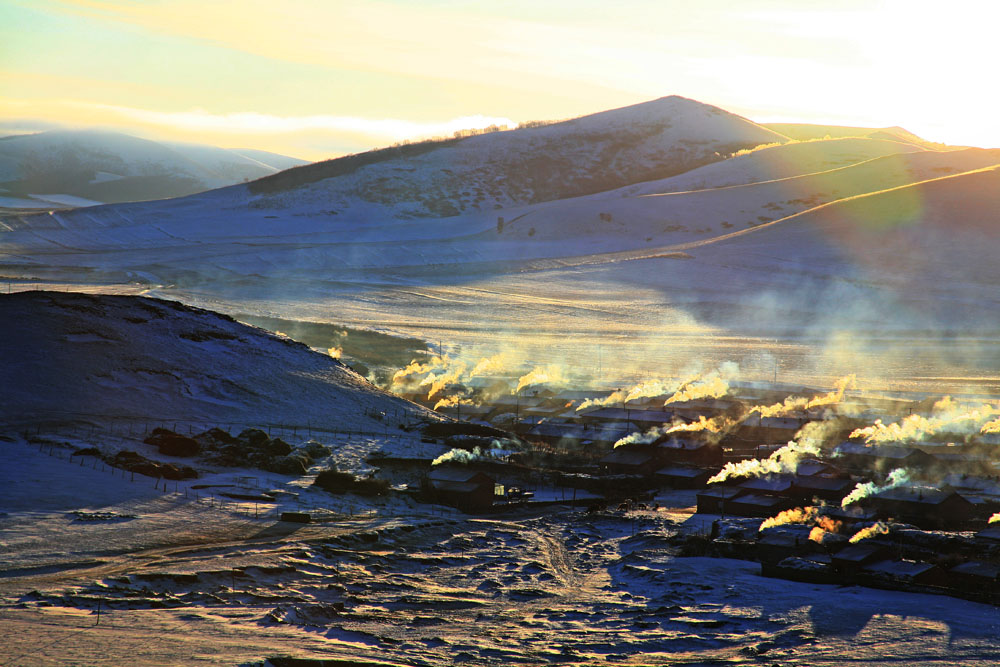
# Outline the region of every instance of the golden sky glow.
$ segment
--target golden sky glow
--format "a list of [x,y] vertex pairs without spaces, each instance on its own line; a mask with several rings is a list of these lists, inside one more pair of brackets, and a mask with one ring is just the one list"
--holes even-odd
[[1000,99],[994,73],[1000,4],[984,0],[837,0],[573,1],[568,0],[492,2],[353,0],[0,0],[0,134],[61,125],[113,127],[146,136],[270,150],[315,160],[410,138],[448,134],[459,128],[538,119],[565,118],[674,94],[709,102],[759,121],[799,121],[871,126],[899,125],[934,142],[1000,147],[1000,126],[995,115]]

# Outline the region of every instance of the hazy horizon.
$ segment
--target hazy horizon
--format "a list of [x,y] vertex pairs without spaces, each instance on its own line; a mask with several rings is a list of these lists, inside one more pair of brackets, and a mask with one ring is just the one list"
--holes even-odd
[[[1000,133],[991,117],[998,93],[981,81],[977,64],[990,59],[989,31],[999,10],[971,2],[951,2],[946,14],[930,3],[849,2],[823,8],[776,0],[751,7],[729,0],[698,4],[630,2],[611,11],[599,3],[485,4],[353,2],[330,5],[300,0],[279,10],[263,2],[242,3],[240,8],[181,0],[165,3],[66,0],[12,1],[0,8],[4,99],[0,103],[0,127],[22,124],[107,127],[153,139],[259,149],[314,160],[475,127],[569,118],[676,94],[712,104],[761,123],[792,122],[873,127],[900,126],[930,141],[982,147],[1000,146]],[[40,51],[39,39],[58,38]]]

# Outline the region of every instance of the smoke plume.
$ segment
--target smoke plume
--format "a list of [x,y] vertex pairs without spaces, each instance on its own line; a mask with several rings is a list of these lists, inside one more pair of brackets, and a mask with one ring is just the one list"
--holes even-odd
[[782,416],[793,412],[805,410],[812,408],[840,403],[847,389],[856,389],[856,376],[852,374],[837,381],[834,390],[826,394],[810,399],[802,397],[789,397],[782,402],[767,406],[755,406],[747,416],[756,413],[765,418]]
[[767,459],[749,459],[737,462],[727,462],[721,471],[710,479],[709,483],[721,482],[733,477],[759,477],[769,474],[794,473],[802,459],[817,456],[821,453],[824,446],[839,429],[837,421],[820,421],[806,423],[796,434],[794,439],[773,453]]
[[815,507],[808,507],[804,508],[797,508],[783,511],[774,517],[768,518],[760,524],[759,531],[763,531],[766,529],[777,526],[795,523],[808,523],[814,521],[818,515],[818,509]]
[[514,393],[520,392],[524,387],[536,384],[545,384],[564,383],[565,379],[562,373],[561,367],[555,364],[550,364],[545,366],[537,367],[521,377],[519,379]]
[[427,375],[421,382],[419,386],[429,386],[427,397],[428,401],[450,384],[457,382],[466,369],[466,363],[459,361],[447,364],[441,373]]
[[841,502],[841,506],[845,508],[848,506],[872,495],[878,493],[901,486],[909,484],[911,480],[909,470],[898,468],[890,472],[885,484],[880,485],[874,482],[859,483]]
[[500,449],[499,441],[494,440],[489,448],[474,447],[472,451],[456,448],[436,458],[432,462],[432,466],[436,466],[447,463],[452,463],[465,464],[480,461],[492,461],[501,460],[508,453]]
[[462,405],[475,405],[474,401],[469,400],[465,397],[460,395],[450,395],[452,396],[447,396],[441,399],[434,405],[433,409],[437,410],[441,408],[454,407]]
[[889,528],[885,523],[878,521],[872,525],[864,528],[859,531],[849,539],[850,543],[855,544],[863,540],[877,535],[889,533]]
[[501,373],[505,371],[509,362],[510,355],[504,351],[489,357],[482,357],[473,367],[469,374],[470,377],[474,377],[491,374]]
[[821,544],[831,535],[839,533],[842,527],[842,522],[827,516],[821,516],[816,519],[817,522],[810,532],[809,537],[810,540]]
[[669,405],[676,402],[683,402],[703,398],[717,398],[727,395],[730,387],[729,382],[739,376],[739,366],[732,362],[724,362],[719,368],[703,376],[698,376],[682,383],[672,396],[665,401],[664,405]]
[[[985,404],[978,406],[970,407],[960,404],[949,397],[945,397],[933,405],[931,417],[916,414],[910,415],[898,422],[886,424],[877,419],[873,425],[857,429],[851,433],[851,438],[863,438],[868,444],[891,442],[897,443],[921,441],[940,432],[958,432],[962,433],[983,432],[993,432],[993,424],[1000,422],[1000,419],[990,422],[1000,412],[995,405]],[[999,423],[996,430],[1000,430]]]

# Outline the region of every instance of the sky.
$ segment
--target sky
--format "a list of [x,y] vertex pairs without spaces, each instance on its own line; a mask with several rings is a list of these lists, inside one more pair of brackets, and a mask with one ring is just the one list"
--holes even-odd
[[898,125],[931,141],[1000,148],[1000,87],[995,85],[1000,4],[991,0],[629,0],[515,0],[497,1],[409,0],[0,0],[0,134],[68,127],[105,126],[149,138],[268,150],[314,161],[411,139],[449,135],[458,129],[568,118],[675,94],[713,104],[760,122],[808,122],[876,127]]

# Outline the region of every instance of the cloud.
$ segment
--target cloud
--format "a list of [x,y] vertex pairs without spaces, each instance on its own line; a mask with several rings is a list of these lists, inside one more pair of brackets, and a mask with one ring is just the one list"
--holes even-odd
[[508,118],[479,115],[464,116],[438,122],[421,122],[402,119],[330,115],[284,116],[253,112],[215,113],[203,110],[168,112],[114,105],[94,104],[89,106],[141,123],[190,131],[241,134],[281,134],[301,132],[323,132],[359,134],[396,140],[412,139],[453,135],[457,130],[486,128],[492,126],[513,127],[517,124]]

